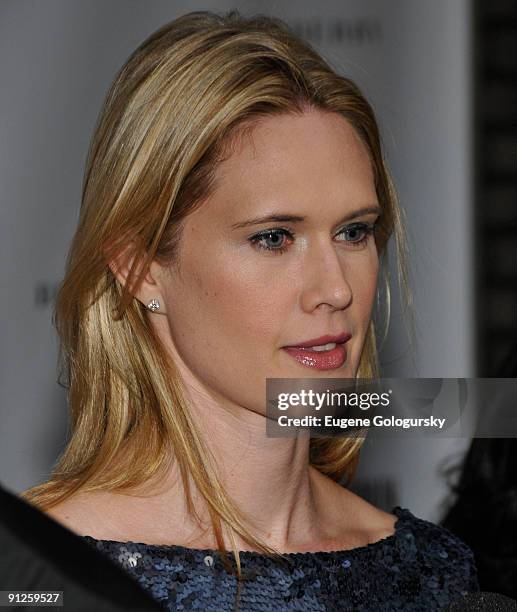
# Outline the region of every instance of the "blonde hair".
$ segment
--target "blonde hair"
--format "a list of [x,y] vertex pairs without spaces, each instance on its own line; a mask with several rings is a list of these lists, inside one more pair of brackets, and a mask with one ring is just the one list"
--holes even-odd
[[[379,201],[383,210],[375,237],[379,255],[385,255],[388,238],[395,233],[401,281],[407,282],[403,226],[393,187],[382,156],[379,132],[372,109],[354,83],[335,72],[308,44],[293,34],[282,21],[262,15],[246,18],[233,11],[223,16],[207,12],[193,12],[176,19],[150,36],[128,59],[109,90],[93,138],[87,162],[79,224],[68,256],[66,273],[55,305],[55,323],[61,342],[61,380],[67,386],[71,419],[69,441],[48,481],[25,492],[25,499],[46,510],[80,490],[130,490],[151,480],[176,461],[182,476],[189,511],[195,514],[189,486],[190,478],[205,500],[219,550],[226,559],[222,529],[228,529],[240,581],[241,567],[233,533],[237,533],[251,546],[269,555],[281,555],[254,537],[221,484],[208,449],[193,421],[178,372],[150,327],[145,307],[133,296],[152,259],[173,266],[184,218],[211,195],[217,163],[231,153],[234,140],[264,117],[282,114],[300,114],[311,108],[340,114],[356,129],[371,158]],[[310,461],[320,471],[337,481],[352,479],[363,438],[316,438],[310,442]],[[357,376],[367,378],[379,375],[374,320],[370,321]],[[124,252],[132,262],[126,285],[122,287],[107,264]]]

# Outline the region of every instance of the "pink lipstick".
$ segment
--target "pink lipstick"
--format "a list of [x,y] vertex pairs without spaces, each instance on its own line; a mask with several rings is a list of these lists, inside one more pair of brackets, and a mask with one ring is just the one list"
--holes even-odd
[[284,351],[303,365],[309,368],[320,370],[327,370],[339,368],[343,365],[347,357],[346,342],[351,338],[351,334],[346,333],[335,336],[327,335],[306,341],[293,345],[283,347]]

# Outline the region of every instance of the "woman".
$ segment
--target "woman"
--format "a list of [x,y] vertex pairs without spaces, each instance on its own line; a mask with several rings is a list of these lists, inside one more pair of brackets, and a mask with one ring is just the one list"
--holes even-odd
[[224,17],[201,11],[185,15],[157,31],[133,53],[111,87],[94,137],[88,161],[80,220],[56,306],[56,323],[61,339],[71,412],[71,438],[50,480],[26,493],[29,500],[121,564],[171,610],[197,608],[212,610],[302,609],[306,610],[437,609],[477,586],[470,549],[446,531],[413,516],[408,510],[381,511],[338,484],[352,478],[362,438],[268,438],[265,434],[265,380],[269,377],[374,377],[378,372],[372,307],[376,298],[379,263],[394,232],[399,254],[405,253],[400,215],[381,151],[378,130],[371,108],[353,83],[335,73],[311,47],[296,37],[279,21],[264,17],[245,19],[234,11]]

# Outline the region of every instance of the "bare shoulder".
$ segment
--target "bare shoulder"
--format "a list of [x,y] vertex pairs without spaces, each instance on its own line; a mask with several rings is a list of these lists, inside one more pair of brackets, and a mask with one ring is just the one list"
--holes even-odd
[[47,515],[78,535],[91,537],[102,540],[145,542],[151,544],[179,544],[188,543],[191,533],[183,522],[174,519],[176,512],[170,505],[154,504],[153,499],[110,491],[92,491],[76,493],[65,501],[46,511]]
[[45,514],[75,533],[79,535],[90,535],[94,537],[105,534],[104,520],[100,520],[100,517],[106,517],[108,513],[107,508],[108,497],[105,493],[97,492],[79,492],[62,502],[51,508],[43,511]]
[[330,517],[342,532],[354,534],[358,545],[364,545],[378,541],[394,534],[398,517],[377,507],[350,490],[332,481],[329,485],[326,494],[326,504],[328,508],[332,508],[332,516]]
[[393,535],[398,517],[375,506],[363,498],[348,489],[343,489],[345,493],[347,503],[353,514],[358,527],[368,534],[368,538],[370,542],[375,542],[388,536]]

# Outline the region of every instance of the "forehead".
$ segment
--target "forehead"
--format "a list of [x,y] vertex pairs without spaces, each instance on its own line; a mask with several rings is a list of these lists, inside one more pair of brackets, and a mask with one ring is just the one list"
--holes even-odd
[[338,114],[312,110],[300,115],[279,115],[263,119],[251,129],[236,138],[231,155],[218,165],[215,172],[215,188],[206,206],[202,206],[199,210],[226,219],[240,218],[250,213],[275,209],[309,216],[314,213],[323,214],[322,208],[339,209],[373,203],[377,200],[371,163],[365,146],[350,123]]

